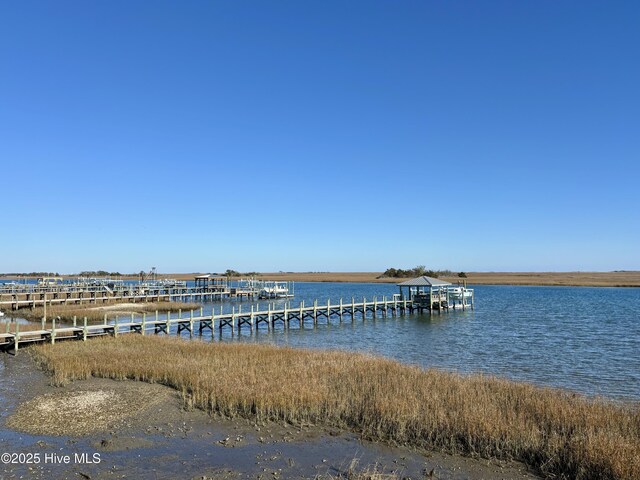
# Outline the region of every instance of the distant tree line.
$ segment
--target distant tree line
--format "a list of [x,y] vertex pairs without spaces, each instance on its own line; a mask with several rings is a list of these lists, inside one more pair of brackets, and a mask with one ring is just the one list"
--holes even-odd
[[[427,269],[424,265],[420,265],[411,269],[404,269],[390,268],[377,278],[411,278],[423,276],[427,276],[435,278],[444,277],[449,277],[455,274],[450,270],[437,270]],[[456,274],[462,278],[466,278],[466,274],[463,272]]]
[[260,273],[258,272],[251,272],[241,273],[235,270],[231,269],[228,269],[222,274],[228,277],[254,277],[260,275]]
[[99,271],[83,271],[78,274],[78,276],[89,277],[115,277],[124,276],[119,272],[109,272],[101,270],[97,270]]

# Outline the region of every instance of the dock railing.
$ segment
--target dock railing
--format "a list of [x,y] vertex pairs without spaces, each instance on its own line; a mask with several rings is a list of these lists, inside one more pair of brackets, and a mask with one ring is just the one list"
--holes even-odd
[[[163,320],[157,310],[152,320],[147,319],[147,313],[143,313],[137,321],[133,313],[127,322],[117,316],[110,324],[106,316],[102,324],[88,324],[86,316],[80,327],[75,316],[71,326],[61,326],[59,318],[53,318],[49,329],[44,321],[41,329],[21,331],[19,322],[15,324],[14,332],[11,332],[8,323],[4,333],[0,333],[0,349],[17,352],[20,347],[28,344],[69,340],[80,340],[85,341],[90,338],[135,333],[144,335],[148,333],[181,334],[186,331],[191,336],[197,335],[201,336],[209,329],[213,341],[215,329],[219,330],[219,338],[223,337],[223,332],[229,332],[233,336],[243,328],[257,333],[261,324],[265,324],[269,332],[281,323],[284,329],[290,328],[292,323],[303,329],[307,323],[317,326],[323,319],[327,324],[332,320],[354,322],[358,317],[362,320],[400,316],[427,311],[431,313],[436,311],[394,295],[391,299],[384,297],[380,301],[376,296],[371,300],[356,301],[353,297],[350,303],[345,303],[341,298],[338,304],[332,304],[329,299],[325,304],[314,300],[313,304],[308,306],[302,301],[296,308],[288,302],[281,308],[276,309],[272,302],[260,309],[260,304],[252,305],[249,310],[242,311],[242,305],[233,306],[231,312],[224,313],[221,306],[218,315],[213,309],[210,315],[205,315],[202,308],[195,314],[196,310],[190,310],[186,318],[181,310],[174,319],[169,311]],[[439,308],[437,312],[447,311],[449,309]]]

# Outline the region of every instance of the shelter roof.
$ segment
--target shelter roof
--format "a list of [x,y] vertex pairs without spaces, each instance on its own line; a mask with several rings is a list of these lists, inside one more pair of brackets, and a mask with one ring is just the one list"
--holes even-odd
[[412,279],[396,284],[399,286],[444,286],[453,285],[449,282],[444,281],[436,278],[426,276],[423,276]]

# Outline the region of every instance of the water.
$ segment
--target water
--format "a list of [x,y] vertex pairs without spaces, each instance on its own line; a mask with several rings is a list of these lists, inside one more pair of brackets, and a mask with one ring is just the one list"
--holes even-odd
[[[640,400],[640,288],[475,286],[476,304],[474,310],[419,315],[361,320],[359,314],[353,324],[347,316],[341,325],[335,318],[328,325],[323,318],[315,329],[309,321],[301,331],[293,321],[291,329],[286,330],[280,325],[270,334],[262,324],[257,334],[251,334],[247,327],[232,340],[230,332],[223,333],[223,341],[261,342],[307,348],[326,348],[375,353],[408,363],[466,373],[479,372],[549,386],[566,388],[589,395],[601,395],[617,399]],[[290,300],[293,307],[303,301],[310,306],[315,298],[324,305],[329,298],[334,305],[342,298],[345,303],[355,300],[389,297],[398,291],[396,285],[380,284],[317,283],[295,283],[295,298]],[[237,301],[204,303],[205,314],[210,314],[211,310],[228,312],[240,305]],[[267,301],[241,303],[243,311],[248,311],[251,304],[266,308]],[[284,304],[283,300],[273,302],[278,309]]]
[[[476,302],[474,310],[407,316],[361,320],[358,315],[354,324],[348,319],[341,324],[333,318],[329,326],[323,321],[316,329],[307,323],[304,330],[292,328],[287,331],[281,328],[273,333],[262,331],[253,335],[245,328],[235,341],[253,341],[307,348],[332,348],[381,354],[408,363],[466,373],[479,372],[549,386],[566,388],[589,395],[601,395],[621,399],[640,400],[640,288],[475,286]],[[297,283],[294,306],[303,300],[309,306],[316,297],[322,305],[328,297],[334,305],[341,297],[346,302],[356,299],[390,296],[398,291],[395,285],[327,283]],[[227,334],[222,336],[229,341],[231,335]]]

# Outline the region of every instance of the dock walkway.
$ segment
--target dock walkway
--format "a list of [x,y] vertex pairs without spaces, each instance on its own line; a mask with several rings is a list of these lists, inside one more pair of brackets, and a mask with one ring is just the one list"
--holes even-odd
[[97,288],[72,288],[39,290],[18,290],[14,291],[0,290],[0,308],[15,310],[22,308],[32,308],[44,306],[45,301],[48,306],[73,304],[104,303],[113,301],[124,302],[194,301],[216,301],[233,298],[246,299],[258,297],[258,290],[240,289],[227,289],[223,290],[195,287],[169,288],[147,288],[143,290],[132,288],[112,290],[105,286]]
[[252,306],[250,311],[242,311],[241,305],[237,310],[234,306],[231,313],[222,313],[222,306],[219,314],[204,315],[202,307],[197,316],[192,309],[186,318],[181,311],[177,318],[172,318],[169,312],[163,320],[158,311],[148,319],[146,313],[138,320],[132,315],[131,321],[107,323],[89,325],[85,317],[81,325],[76,322],[71,326],[56,326],[56,319],[52,320],[51,327],[28,331],[21,331],[16,323],[16,331],[10,333],[8,324],[4,333],[0,333],[0,350],[17,353],[21,347],[35,343],[52,343],[63,340],[86,340],[90,338],[135,333],[143,335],[150,333],[175,334],[179,336],[185,331],[192,335],[201,335],[209,329],[212,341],[217,327],[221,339],[224,331],[233,335],[244,327],[249,328],[252,333],[263,324],[269,332],[281,323],[286,330],[293,324],[303,329],[306,321],[316,326],[322,319],[328,324],[332,320],[355,322],[358,317],[363,321],[369,318],[408,315],[432,310],[396,296],[391,300],[384,298],[380,301],[375,298],[369,302],[364,297],[360,303],[352,298],[350,303],[345,303],[341,300],[336,304],[319,304],[316,299],[310,307],[301,302],[298,307],[286,306],[280,309],[274,309],[270,303],[265,311]]

